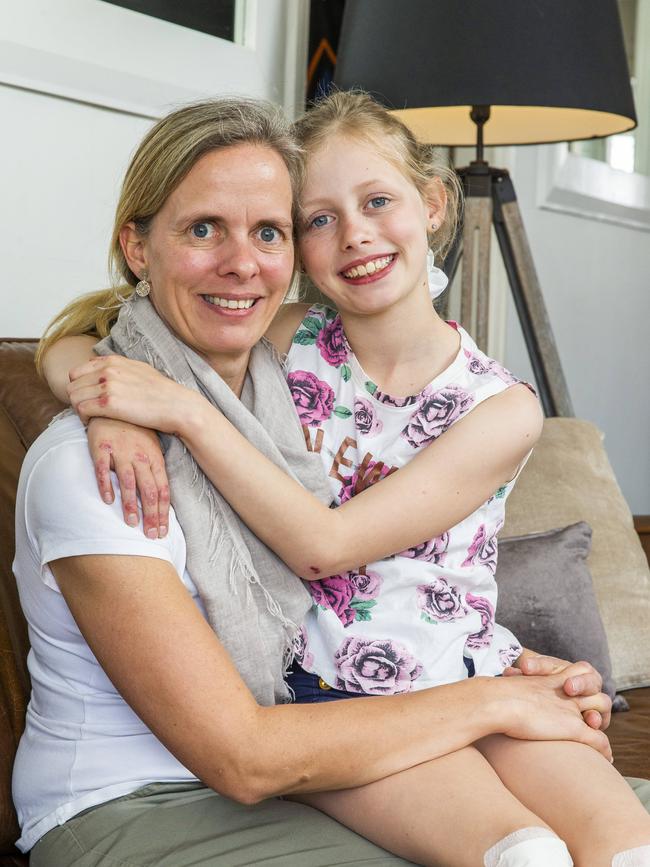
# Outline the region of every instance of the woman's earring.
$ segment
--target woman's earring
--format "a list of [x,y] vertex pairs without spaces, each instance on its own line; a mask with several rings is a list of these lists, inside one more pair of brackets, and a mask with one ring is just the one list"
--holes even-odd
[[144,272],[141,278],[135,287],[135,291],[138,296],[143,297],[148,296],[151,290],[151,286],[148,280],[148,273]]

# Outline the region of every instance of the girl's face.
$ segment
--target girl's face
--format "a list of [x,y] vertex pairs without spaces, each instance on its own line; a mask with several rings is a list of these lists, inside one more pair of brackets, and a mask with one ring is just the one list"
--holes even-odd
[[381,312],[415,293],[428,292],[426,271],[427,233],[444,203],[438,194],[438,201],[425,202],[416,187],[397,167],[365,142],[336,134],[309,157],[301,205],[301,217],[299,226],[300,250],[305,269],[321,291],[334,301],[342,312],[365,315]]

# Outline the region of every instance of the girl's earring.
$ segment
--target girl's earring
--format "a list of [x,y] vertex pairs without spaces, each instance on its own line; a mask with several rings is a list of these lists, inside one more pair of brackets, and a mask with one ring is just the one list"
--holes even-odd
[[145,271],[142,276],[138,283],[136,284],[135,289],[136,294],[141,297],[145,297],[148,296],[151,290],[151,286],[148,280],[148,273]]

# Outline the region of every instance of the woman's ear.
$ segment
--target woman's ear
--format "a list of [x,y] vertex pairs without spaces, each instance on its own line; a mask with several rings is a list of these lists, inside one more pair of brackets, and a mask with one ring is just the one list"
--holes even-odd
[[428,184],[424,194],[424,199],[427,210],[427,216],[429,224],[429,231],[434,231],[438,229],[444,221],[447,207],[447,191],[440,177],[434,177]]
[[147,254],[143,235],[138,231],[134,222],[130,222],[121,227],[119,234],[119,242],[128,265],[132,272],[139,278],[148,270]]

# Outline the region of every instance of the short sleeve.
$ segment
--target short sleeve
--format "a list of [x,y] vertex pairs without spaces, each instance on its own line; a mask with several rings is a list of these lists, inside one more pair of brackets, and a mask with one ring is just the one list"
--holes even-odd
[[85,438],[76,438],[52,447],[38,459],[29,476],[25,492],[25,517],[27,533],[41,568],[41,577],[47,585],[58,592],[59,588],[48,564],[60,558],[94,554],[154,557],[174,564],[174,550],[178,543],[176,536],[181,532],[178,522],[170,520],[170,532],[164,539],[150,540],[143,535],[142,525],[132,528],[124,522],[118,483],[114,476],[115,501],[109,505],[103,502],[98,492],[94,469]]

